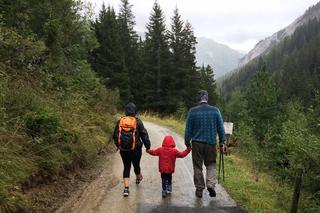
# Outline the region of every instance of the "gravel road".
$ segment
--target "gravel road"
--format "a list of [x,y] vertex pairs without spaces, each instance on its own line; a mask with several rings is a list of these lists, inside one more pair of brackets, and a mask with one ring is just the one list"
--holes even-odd
[[[77,213],[120,213],[143,212],[238,212],[247,212],[237,207],[235,202],[219,184],[216,186],[217,198],[211,198],[205,189],[203,199],[196,198],[194,194],[195,190],[193,183],[193,171],[191,158],[191,154],[182,159],[177,159],[176,166],[176,170],[173,176],[173,194],[163,199],[161,196],[161,179],[158,170],[158,157],[153,157],[146,153],[144,148],[141,163],[142,173],[144,177],[143,181],[138,185],[135,184],[135,176],[132,169],[131,173],[130,188],[130,193],[129,197],[123,197],[122,192],[123,188],[122,183],[122,173],[123,165],[119,153],[114,153],[110,161],[106,162],[104,169],[98,178],[86,186],[63,205],[56,213],[72,212]],[[146,128],[149,134],[153,149],[160,146],[165,135],[170,134],[174,137],[178,149],[181,150],[185,149],[184,141],[181,136],[161,126],[148,122],[144,122]]]

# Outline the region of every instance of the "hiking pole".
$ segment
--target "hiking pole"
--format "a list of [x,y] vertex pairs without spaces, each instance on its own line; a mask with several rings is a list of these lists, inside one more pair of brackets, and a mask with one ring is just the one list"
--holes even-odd
[[221,166],[222,158],[221,151],[220,149],[219,161],[219,165],[218,178],[218,183],[220,183],[220,176],[221,170]]
[[223,182],[225,179],[224,164],[224,150],[222,151],[220,150],[219,162],[219,166],[218,179],[218,183],[220,182],[220,178],[221,170],[222,168]]
[[225,181],[225,177],[224,166],[224,149],[221,154],[222,154],[222,165],[223,179],[223,183]]

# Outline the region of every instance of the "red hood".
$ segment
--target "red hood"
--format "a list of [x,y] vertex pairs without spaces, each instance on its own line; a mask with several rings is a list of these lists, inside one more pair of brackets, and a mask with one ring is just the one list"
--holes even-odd
[[170,147],[174,148],[176,146],[173,138],[171,135],[167,135],[167,137],[166,135],[162,143],[162,147]]

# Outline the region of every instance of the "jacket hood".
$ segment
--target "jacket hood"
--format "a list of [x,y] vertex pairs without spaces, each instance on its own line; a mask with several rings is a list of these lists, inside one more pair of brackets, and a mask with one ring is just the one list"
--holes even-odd
[[173,138],[171,135],[167,135],[167,137],[166,135],[162,143],[162,147],[169,147],[174,148],[176,146]]
[[134,103],[130,103],[126,106],[125,111],[125,115],[128,116],[135,116],[136,114],[136,105]]

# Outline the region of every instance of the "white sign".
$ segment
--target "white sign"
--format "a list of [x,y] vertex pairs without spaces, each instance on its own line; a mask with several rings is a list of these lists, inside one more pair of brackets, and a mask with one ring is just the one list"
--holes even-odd
[[231,122],[224,122],[224,125],[225,133],[228,134],[232,135],[233,129],[233,123]]

